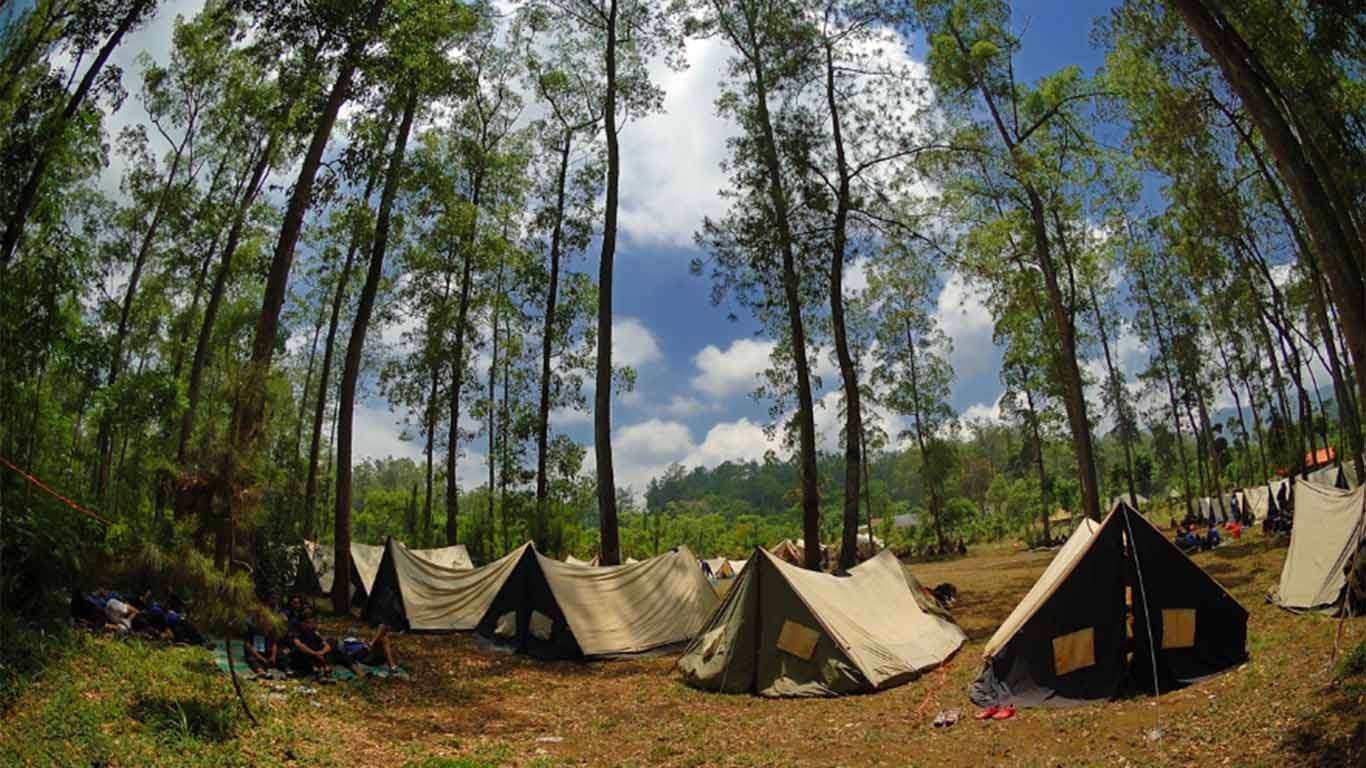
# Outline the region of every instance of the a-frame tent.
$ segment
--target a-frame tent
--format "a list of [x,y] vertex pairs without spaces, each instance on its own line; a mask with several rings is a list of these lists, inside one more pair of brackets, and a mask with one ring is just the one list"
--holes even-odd
[[628,564],[585,568],[542,556],[529,544],[518,551],[515,565],[497,592],[476,630],[487,641],[541,658],[611,657],[642,653],[684,643],[695,637],[720,602],[700,568],[696,557],[684,546],[652,558]]
[[1085,519],[984,649],[984,667],[970,693],[978,705],[1061,706],[1107,700],[1123,692],[1127,683],[1152,692],[1155,671],[1158,692],[1170,690],[1245,662],[1247,612],[1229,593],[1140,515],[1122,506],[1100,523]]
[[1294,525],[1278,588],[1271,596],[1275,603],[1290,610],[1335,612],[1342,605],[1347,579],[1345,570],[1358,551],[1366,533],[1366,485],[1350,492],[1313,483],[1299,482],[1294,484]]
[[903,567],[887,550],[840,576],[801,569],[762,549],[756,549],[721,605],[678,663],[687,684],[706,690],[731,693],[750,692],[765,696],[830,696],[874,691],[901,684],[945,662],[965,642],[965,635],[953,622],[921,609]]
[[529,545],[525,545],[500,559],[476,569],[454,569],[441,566],[391,540],[386,543],[363,615],[371,624],[386,624],[396,629],[429,632],[469,631],[475,629]]
[[440,632],[475,630],[491,642],[542,657],[571,658],[633,654],[690,641],[720,601],[698,567],[696,558],[684,548],[634,564],[591,568],[557,561],[540,555],[529,543],[482,567],[469,570],[442,568],[392,541],[387,544],[364,615],[369,622],[411,631]]
[[736,573],[731,564],[732,561],[725,558],[712,558],[704,561],[708,566],[713,576],[718,579],[729,579],[734,577]]
[[[307,594],[330,594],[334,582],[335,562],[333,549],[325,545],[305,540],[300,551],[296,568],[295,591]],[[363,600],[368,596],[384,551],[384,545],[369,545],[352,542],[351,547],[351,582],[354,600]]]
[[296,552],[297,559],[293,591],[303,594],[316,595],[330,593],[333,581],[334,563],[333,553],[330,549],[318,543],[305,539]]
[[410,549],[413,554],[437,566],[458,570],[468,570],[473,569],[474,565],[466,547],[460,544],[443,547],[420,549]]

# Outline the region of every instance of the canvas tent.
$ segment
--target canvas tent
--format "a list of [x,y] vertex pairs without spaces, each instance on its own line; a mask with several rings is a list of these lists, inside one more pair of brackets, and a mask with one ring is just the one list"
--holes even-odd
[[732,559],[727,561],[730,568],[733,574],[738,576],[743,570],[748,563],[747,559],[736,560]]
[[901,684],[945,662],[965,641],[965,634],[952,622],[921,609],[900,562],[887,550],[842,577],[798,568],[763,550],[757,548],[723,603],[678,662],[688,685],[717,692],[750,692],[765,696],[830,696],[878,690]]
[[1132,508],[1136,510],[1140,510],[1149,503],[1149,499],[1140,494],[1131,497],[1128,492],[1112,497],[1108,506],[1108,510],[1113,511],[1115,507],[1122,503],[1126,503]]
[[732,578],[736,575],[736,571],[732,567],[729,560],[725,558],[712,558],[705,561],[712,575],[718,579],[727,579]]
[[1155,660],[1158,690],[1165,691],[1231,668],[1245,660],[1247,612],[1237,601],[1142,516],[1122,506],[1100,523],[1084,519],[1035,584],[984,647],[984,667],[970,694],[977,705],[1056,706],[1107,700],[1122,692],[1127,680],[1151,692]]
[[697,559],[684,548],[635,564],[592,568],[564,563],[539,555],[530,543],[481,568],[462,570],[444,568],[424,560],[402,546],[388,542],[365,611],[366,620],[408,630],[433,632],[474,630],[489,641],[541,657],[560,658],[625,655],[685,642],[694,636],[720,601],[697,566]]
[[445,547],[424,549],[410,549],[413,554],[435,565],[458,570],[468,570],[474,568],[473,563],[465,546],[460,544]]
[[[295,590],[310,594],[330,594],[334,582],[335,560],[333,550],[326,545],[304,540],[296,573]],[[351,580],[354,597],[359,600],[368,596],[384,551],[384,546],[351,543]]]
[[1273,594],[1273,600],[1282,607],[1292,610],[1311,610],[1334,611],[1340,606],[1347,580],[1344,570],[1357,551],[1366,532],[1366,487],[1348,491],[1303,482],[1294,484],[1295,521],[1278,588]]
[[[803,539],[784,539],[768,551],[788,563],[801,566],[805,561],[805,544]],[[828,545],[820,544],[820,550],[823,561],[828,555]]]
[[1321,486],[1331,488],[1347,488],[1347,482],[1341,467],[1336,465],[1329,465],[1304,474],[1303,479]]
[[514,565],[476,629],[486,640],[543,658],[569,658],[614,656],[638,653],[684,643],[696,635],[720,602],[698,566],[698,559],[685,547],[633,564],[592,568],[571,565],[541,556],[528,544],[518,551]]
[[585,566],[596,565],[596,558],[592,561],[582,560],[569,553],[565,558],[565,562],[572,565]]
[[293,591],[305,594],[330,594],[333,582],[334,560],[332,550],[311,540],[304,540],[297,553],[298,557]]

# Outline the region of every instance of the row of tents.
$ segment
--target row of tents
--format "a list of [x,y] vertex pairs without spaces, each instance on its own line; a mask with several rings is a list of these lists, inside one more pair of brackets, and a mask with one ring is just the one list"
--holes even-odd
[[[755,550],[745,562],[719,558],[707,561],[715,576],[734,579],[723,601],[703,575],[697,558],[685,547],[639,562],[601,568],[544,557],[530,543],[483,567],[451,567],[454,556],[409,548],[390,539],[383,546],[353,551],[353,578],[366,593],[364,616],[368,621],[421,632],[473,632],[488,644],[547,658],[604,658],[684,647],[678,664],[686,683],[705,690],[773,696],[825,696],[874,691],[901,684],[945,663],[967,641],[963,631],[891,552],[883,551],[842,575],[805,570],[782,558],[798,545]],[[1247,610],[1130,505],[1119,502],[1102,522],[1082,521],[1034,585],[988,642],[971,697],[982,705],[1062,705],[1104,700],[1134,689],[1160,693],[1232,668],[1246,660]],[[1292,610],[1330,609],[1342,600],[1345,566],[1366,534],[1366,489],[1347,491],[1299,481],[1294,488],[1297,522],[1275,601]],[[311,563],[319,548],[308,546]]]

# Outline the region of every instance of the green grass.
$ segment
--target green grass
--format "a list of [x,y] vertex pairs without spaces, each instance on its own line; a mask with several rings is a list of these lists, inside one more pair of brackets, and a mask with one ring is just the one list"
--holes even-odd
[[288,704],[277,710],[263,707],[257,690],[246,690],[262,725],[251,730],[227,679],[213,668],[209,654],[202,649],[153,647],[138,641],[71,633],[51,640],[35,639],[20,631],[16,644],[30,649],[39,645],[51,654],[40,661],[25,652],[24,676],[10,674],[4,687],[11,706],[0,736],[0,766],[172,765],[177,766],[271,766],[291,762],[297,748],[289,726]]

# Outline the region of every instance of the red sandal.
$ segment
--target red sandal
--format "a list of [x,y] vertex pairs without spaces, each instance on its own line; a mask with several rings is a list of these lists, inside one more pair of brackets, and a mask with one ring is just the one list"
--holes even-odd
[[975,719],[981,721],[992,719],[999,710],[1000,709],[994,705],[983,710],[975,715]]
[[1007,706],[998,709],[996,712],[991,715],[991,719],[996,720],[1006,720],[1012,718],[1016,713],[1015,707],[1011,706]]

